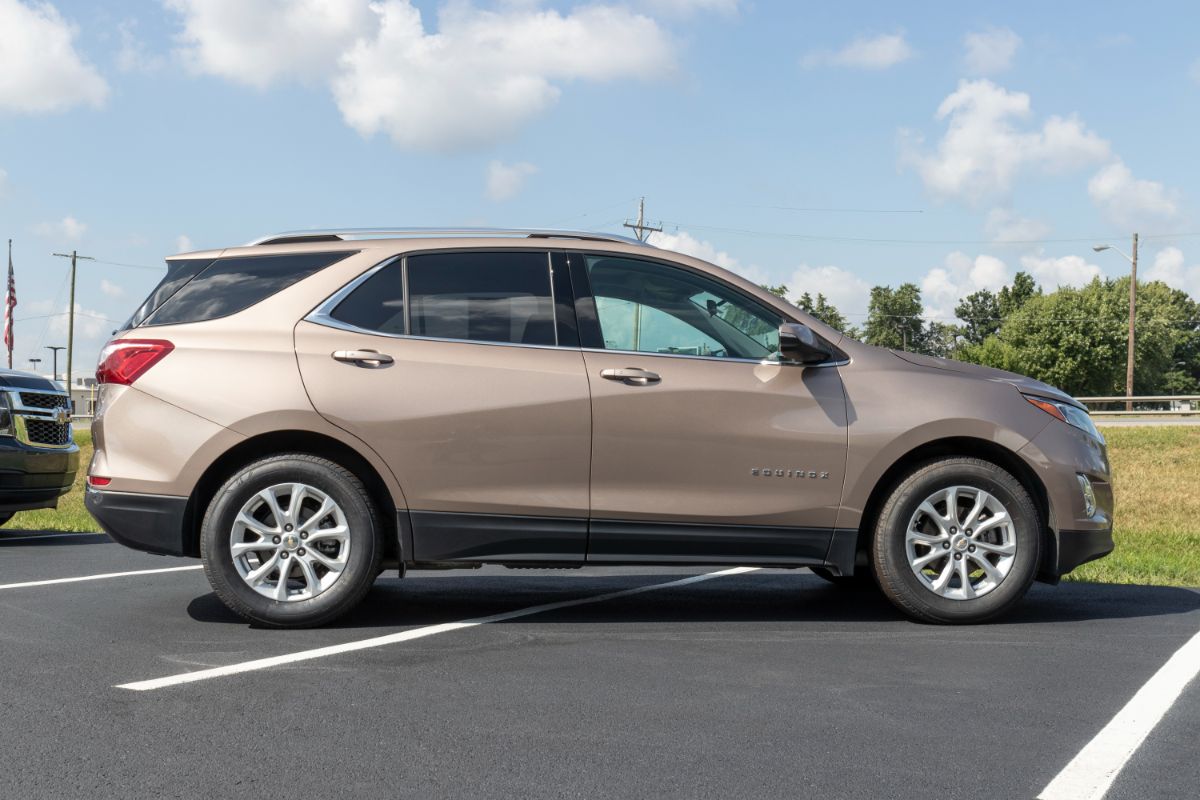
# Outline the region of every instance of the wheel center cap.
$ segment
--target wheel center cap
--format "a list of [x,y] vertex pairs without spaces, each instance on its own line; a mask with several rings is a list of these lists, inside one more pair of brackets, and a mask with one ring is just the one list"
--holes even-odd
[[969,545],[969,540],[964,534],[957,534],[952,540],[952,545],[955,551],[961,552],[966,550]]
[[295,550],[299,548],[300,540],[298,536],[294,534],[288,534],[283,537],[283,544],[290,550]]

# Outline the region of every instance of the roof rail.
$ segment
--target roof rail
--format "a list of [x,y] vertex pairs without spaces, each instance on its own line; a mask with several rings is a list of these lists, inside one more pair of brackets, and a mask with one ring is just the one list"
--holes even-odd
[[291,231],[268,235],[250,242],[246,246],[362,239],[367,238],[425,238],[437,236],[458,237],[497,237],[566,238],[589,241],[603,241],[642,245],[646,243],[624,235],[570,230],[473,227],[403,227],[393,228],[372,228],[319,229]]

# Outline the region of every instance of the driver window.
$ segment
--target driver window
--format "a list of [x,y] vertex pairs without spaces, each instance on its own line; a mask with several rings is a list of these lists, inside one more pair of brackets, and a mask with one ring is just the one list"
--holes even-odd
[[651,353],[764,360],[778,358],[778,329],[782,318],[717,281],[687,270],[633,259],[589,255],[586,262],[606,349]]

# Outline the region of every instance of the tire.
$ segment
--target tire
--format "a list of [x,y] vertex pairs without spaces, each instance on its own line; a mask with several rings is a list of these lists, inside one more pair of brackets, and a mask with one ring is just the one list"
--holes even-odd
[[809,568],[812,573],[832,585],[846,590],[857,591],[878,590],[878,586],[869,566],[863,566],[856,569],[852,576],[836,575],[826,568],[818,567]]
[[[880,511],[872,542],[876,577],[885,596],[904,613],[919,621],[944,624],[978,623],[1004,614],[1023,598],[1034,578],[1040,558],[1041,534],[1040,516],[1030,495],[1018,480],[995,464],[975,458],[957,457],[937,460],[914,469],[895,488]],[[923,510],[927,501],[934,514]],[[951,499],[956,513],[949,513]]]
[[[361,482],[349,471],[330,460],[303,454],[283,454],[264,459],[240,469],[217,491],[205,514],[201,531],[201,552],[205,573],[216,594],[231,610],[247,620],[269,627],[312,627],[327,624],[356,606],[369,590],[380,570],[383,528],[377,510]],[[232,550],[241,544],[237,558]],[[299,497],[299,508],[292,507]]]

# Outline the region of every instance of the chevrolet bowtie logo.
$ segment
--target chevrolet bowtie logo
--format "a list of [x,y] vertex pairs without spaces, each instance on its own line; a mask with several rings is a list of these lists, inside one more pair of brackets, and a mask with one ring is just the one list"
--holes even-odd
[[68,408],[56,408],[54,414],[54,420],[57,424],[64,425],[69,423],[71,419],[71,414]]

